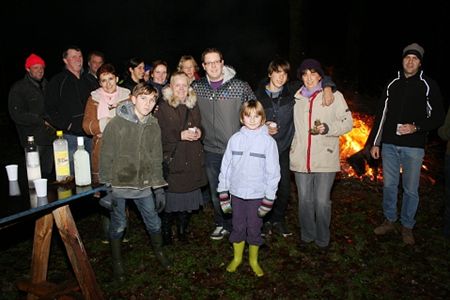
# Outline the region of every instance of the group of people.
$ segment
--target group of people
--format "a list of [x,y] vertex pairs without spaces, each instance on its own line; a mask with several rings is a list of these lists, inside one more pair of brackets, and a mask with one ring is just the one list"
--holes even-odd
[[[331,192],[336,172],[340,172],[339,137],[352,129],[352,115],[344,98],[316,59],[305,59],[298,69],[298,79],[289,81],[290,63],[278,57],[270,62],[266,79],[262,80],[254,92],[248,83],[237,78],[235,69],[225,64],[221,50],[209,48],[202,53],[201,63],[206,75],[200,79],[196,60],[190,55],[182,56],[175,72],[170,75],[167,63],[163,60],[154,61],[150,67],[142,58],[134,57],[128,61],[126,77],[121,80],[113,64],[105,62],[103,52],[93,51],[88,55],[88,70],[83,73],[83,54],[77,46],[70,46],[63,53],[64,69],[48,82],[44,77],[45,61],[33,53],[25,61],[26,76],[11,87],[9,98],[9,111],[16,124],[22,146],[30,134],[37,142],[44,176],[52,176],[52,148],[55,129],[64,130],[72,155],[76,148],[76,136],[84,136],[85,144],[91,153],[93,181],[110,187],[107,197],[112,199],[109,233],[115,279],[123,280],[125,275],[120,248],[127,225],[125,208],[127,199],[133,199],[149,232],[156,257],[164,268],[169,269],[172,263],[162,249],[173,242],[172,227],[176,222],[178,240],[187,242],[190,214],[205,205],[204,188],[209,186],[215,226],[210,238],[218,241],[228,236],[234,250],[233,260],[227,265],[227,272],[235,272],[242,261],[245,245],[249,244],[249,263],[256,276],[265,275],[258,262],[258,249],[263,243],[263,237],[273,233],[286,237],[291,235],[285,219],[290,196],[291,170],[298,190],[298,210],[301,244],[315,243],[319,249],[326,250],[330,245]],[[395,80],[387,86],[372,132],[372,157],[383,157],[383,208],[386,220],[374,232],[378,235],[393,231],[397,218],[396,203],[401,168],[403,191],[401,218],[403,242],[414,245],[412,230],[419,200],[418,193],[419,179],[427,133],[441,125],[444,114],[441,94],[436,83],[422,74],[423,47],[412,43],[403,50],[403,69]],[[450,134],[446,124],[439,131],[440,136],[449,141]]]

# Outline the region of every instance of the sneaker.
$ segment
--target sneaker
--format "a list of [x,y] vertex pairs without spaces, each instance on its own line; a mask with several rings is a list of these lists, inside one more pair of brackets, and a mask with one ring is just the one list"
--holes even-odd
[[264,223],[261,231],[261,236],[264,237],[270,235],[272,232],[272,225],[269,221]]
[[385,220],[382,224],[374,229],[374,233],[377,235],[383,235],[395,230],[395,228],[394,223],[387,220]]
[[413,245],[415,244],[415,240],[413,234],[412,229],[402,226],[401,231],[403,242],[408,245]]
[[274,222],[272,225],[272,232],[276,233],[283,236],[283,237],[287,237],[292,235],[292,234],[287,228],[284,222]]
[[216,240],[220,240],[222,239],[229,234],[229,231],[225,229],[221,226],[217,226],[210,236],[211,239]]

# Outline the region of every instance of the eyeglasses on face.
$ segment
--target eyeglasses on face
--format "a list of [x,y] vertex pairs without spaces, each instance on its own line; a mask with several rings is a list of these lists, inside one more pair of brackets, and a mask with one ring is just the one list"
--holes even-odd
[[204,65],[209,67],[210,66],[211,66],[222,63],[222,60],[215,60],[217,61],[205,62],[204,61]]

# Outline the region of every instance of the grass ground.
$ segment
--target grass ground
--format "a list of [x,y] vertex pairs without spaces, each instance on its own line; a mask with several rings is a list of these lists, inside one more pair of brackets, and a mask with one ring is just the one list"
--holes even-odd
[[[295,234],[287,238],[271,235],[266,240],[266,246],[260,250],[260,263],[266,274],[263,278],[254,277],[246,259],[235,274],[226,273],[225,268],[232,257],[232,248],[227,240],[213,241],[208,238],[212,228],[212,211],[208,208],[192,216],[189,244],[176,243],[165,249],[175,264],[173,270],[166,272],[159,266],[152,253],[150,242],[140,218],[131,209],[130,218],[130,241],[123,244],[123,255],[126,260],[127,279],[123,284],[112,281],[111,261],[109,246],[101,243],[101,225],[94,201],[82,201],[73,205],[72,210],[99,283],[107,299],[448,299],[450,295],[450,241],[442,237],[442,219],[443,187],[439,177],[434,185],[423,184],[420,191],[421,201],[417,216],[417,225],[414,231],[417,242],[414,247],[403,245],[399,232],[380,237],[375,236],[371,230],[383,220],[380,205],[382,184],[346,178],[337,180],[333,192],[332,242],[328,252],[321,252],[313,244],[300,249],[296,215],[297,205],[293,197],[288,213],[288,227]],[[10,242],[2,242],[0,264],[0,299],[25,299],[25,294],[16,290],[15,281],[28,277],[32,244],[31,240],[33,223],[29,222],[0,232],[3,241],[10,238]],[[61,243],[55,238],[52,247],[49,269],[49,280],[59,282],[73,277]],[[292,197],[296,196],[294,187]]]

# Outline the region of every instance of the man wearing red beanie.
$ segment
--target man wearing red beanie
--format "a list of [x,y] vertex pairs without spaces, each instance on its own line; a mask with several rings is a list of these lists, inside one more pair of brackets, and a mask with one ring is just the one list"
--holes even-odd
[[32,54],[26,58],[25,63],[26,75],[11,86],[9,94],[8,104],[10,116],[15,123],[21,145],[25,147],[27,140],[27,136],[33,136],[39,152],[41,169],[43,177],[48,178],[52,177],[53,163],[53,155],[52,144],[55,135],[55,131],[47,121],[48,117],[45,111],[44,95],[47,85],[47,81],[44,77],[45,63],[41,57],[35,54]]

